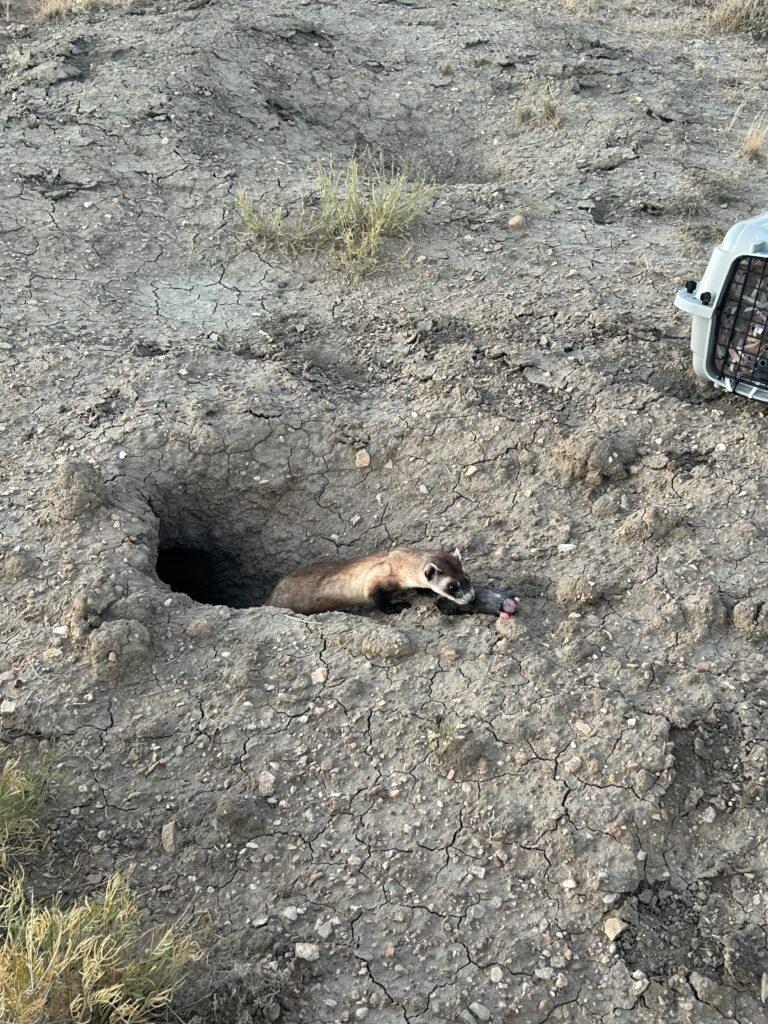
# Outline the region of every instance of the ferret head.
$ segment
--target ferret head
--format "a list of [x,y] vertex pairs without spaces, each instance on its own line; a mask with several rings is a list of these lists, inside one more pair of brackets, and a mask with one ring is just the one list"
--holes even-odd
[[436,552],[431,555],[423,570],[423,574],[428,587],[435,592],[461,605],[468,604],[474,600],[475,592],[470,580],[464,571],[460,552],[457,547],[451,554]]

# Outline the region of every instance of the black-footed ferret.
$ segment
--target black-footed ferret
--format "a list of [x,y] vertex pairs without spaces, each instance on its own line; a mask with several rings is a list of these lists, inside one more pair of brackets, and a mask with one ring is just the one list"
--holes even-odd
[[463,568],[461,555],[457,547],[451,554],[439,551],[416,549],[399,549],[342,562],[317,563],[293,572],[278,582],[266,604],[286,608],[300,613],[309,614],[338,610],[364,604],[372,604],[381,611],[394,612],[408,606],[404,602],[393,603],[391,597],[396,592],[409,589],[426,589],[459,605],[471,602],[476,594]]

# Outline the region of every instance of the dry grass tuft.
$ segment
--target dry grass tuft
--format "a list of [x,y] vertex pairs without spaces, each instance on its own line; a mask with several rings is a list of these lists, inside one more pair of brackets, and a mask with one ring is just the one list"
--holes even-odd
[[0,771],[0,868],[6,867],[10,858],[31,848],[36,830],[35,816],[41,804],[47,781],[47,773],[43,767],[34,769],[23,767],[17,758],[6,762]]
[[562,123],[562,117],[559,111],[558,105],[554,99],[550,97],[545,97],[542,102],[542,118],[545,124],[555,127],[559,127]]
[[709,15],[709,21],[710,27],[717,31],[725,33],[750,32],[758,40],[768,40],[768,0],[719,0]]
[[130,5],[134,0],[0,0],[0,10],[4,16],[6,21],[36,22],[45,22],[99,8],[106,9]]
[[518,125],[538,125],[556,129],[562,125],[563,119],[555,96],[550,90],[528,100],[517,107],[515,115]]
[[51,906],[39,907],[24,889],[21,875],[13,879],[0,892],[0,929],[5,936],[0,951],[0,1023],[5,1024],[147,1024],[169,1005],[190,964],[200,956],[197,945],[173,926],[157,933],[142,928],[137,901],[120,874],[110,878],[102,901],[88,899],[66,910],[58,899]]
[[349,277],[358,278],[376,269],[382,262],[382,242],[388,238],[406,238],[413,222],[429,205],[434,195],[434,187],[419,175],[411,176],[407,169],[398,170],[379,161],[354,157],[339,169],[331,161],[318,164],[315,180],[317,196],[312,200],[302,193],[296,212],[291,216],[284,207],[266,204],[258,206],[242,191],[238,196],[238,208],[247,234],[259,249],[278,251],[290,256],[305,254],[327,254]]
[[741,142],[741,153],[750,160],[763,160],[765,156],[765,144],[768,137],[768,118],[764,112],[756,116]]

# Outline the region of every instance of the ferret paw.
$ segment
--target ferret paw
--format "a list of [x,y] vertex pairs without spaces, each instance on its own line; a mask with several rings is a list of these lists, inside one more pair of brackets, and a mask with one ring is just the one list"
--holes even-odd
[[410,602],[391,602],[384,610],[386,614],[397,614],[411,607]]

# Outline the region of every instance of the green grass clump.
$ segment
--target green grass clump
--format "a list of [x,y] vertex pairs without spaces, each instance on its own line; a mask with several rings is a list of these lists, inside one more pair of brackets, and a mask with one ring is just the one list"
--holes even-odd
[[6,867],[10,858],[31,848],[37,828],[35,818],[41,804],[46,785],[47,777],[44,770],[24,767],[18,759],[13,759],[6,762],[0,771],[0,868]]
[[157,932],[143,929],[136,899],[123,878],[116,874],[109,880],[103,900],[87,899],[65,910],[59,898],[46,906],[38,906],[27,892],[19,875],[0,890],[0,932],[5,936],[0,951],[0,1024],[147,1024],[169,1005],[190,964],[200,956],[196,943],[173,926]]
[[318,164],[315,179],[315,196],[301,195],[297,210],[291,215],[284,207],[266,204],[257,205],[242,191],[236,200],[246,233],[259,250],[273,250],[293,257],[303,254],[328,255],[343,272],[356,279],[376,269],[383,261],[382,245],[385,239],[407,239],[412,222],[430,205],[435,188],[420,175],[411,175],[406,168],[398,170],[379,161],[354,157],[339,168],[331,161]]
[[710,13],[709,20],[710,26],[717,31],[725,33],[750,32],[754,38],[760,41],[768,39],[768,0],[720,0]]

